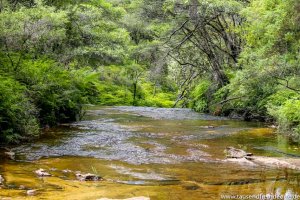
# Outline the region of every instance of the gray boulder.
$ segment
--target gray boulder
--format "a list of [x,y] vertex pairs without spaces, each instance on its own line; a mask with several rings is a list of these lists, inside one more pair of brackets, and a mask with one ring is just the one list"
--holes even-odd
[[76,173],[76,176],[78,180],[83,181],[99,181],[103,180],[103,178],[97,175],[89,173],[86,174]]
[[248,153],[243,150],[234,148],[235,147],[227,147],[225,151],[227,159],[228,158],[241,158],[248,157],[253,155],[252,153]]

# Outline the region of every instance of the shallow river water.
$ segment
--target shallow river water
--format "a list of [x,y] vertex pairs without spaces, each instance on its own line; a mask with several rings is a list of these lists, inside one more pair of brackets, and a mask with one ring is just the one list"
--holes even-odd
[[[244,164],[227,160],[224,153],[225,148],[231,146],[246,150],[257,155],[277,157],[287,157],[300,158],[300,145],[291,141],[283,136],[275,133],[273,129],[267,128],[265,124],[244,122],[200,114],[186,109],[175,109],[132,107],[94,107],[88,109],[84,120],[73,124],[61,126],[45,133],[42,139],[32,144],[27,144],[12,148],[16,155],[16,160],[0,159],[0,173],[5,179],[4,185],[0,186],[0,199],[48,199],[93,200],[104,198],[120,199],[141,196],[150,197],[151,200],[178,200],[229,199],[224,195],[243,195],[244,198],[255,199],[246,195],[283,195],[284,199],[293,199],[291,196],[300,194],[300,171]],[[105,180],[97,182],[88,182],[78,181],[74,175],[76,171],[100,175]],[[35,175],[34,171],[42,167],[54,176],[41,178]],[[32,189],[37,190],[35,196],[28,196],[25,192]]]

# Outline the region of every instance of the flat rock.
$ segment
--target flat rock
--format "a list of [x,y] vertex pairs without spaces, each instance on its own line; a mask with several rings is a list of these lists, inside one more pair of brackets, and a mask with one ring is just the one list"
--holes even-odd
[[33,196],[37,194],[37,190],[27,190],[26,193],[28,196]]
[[227,147],[225,151],[227,159],[228,158],[243,158],[248,156],[252,156],[253,155],[252,153],[248,153],[243,150],[234,148],[235,147]]
[[103,180],[103,178],[97,175],[89,173],[86,174],[76,173],[76,176],[78,180],[83,181],[99,181]]
[[235,158],[228,158],[224,161],[226,162],[230,162],[237,163],[243,166],[257,166],[257,164],[249,160],[244,157],[242,158],[237,158],[239,159]]
[[274,168],[285,168],[297,170],[300,170],[300,159],[294,158],[287,158],[279,157],[281,158],[268,157],[258,156],[254,156],[250,159],[248,158],[250,161],[256,164],[262,165]]
[[40,170],[36,170],[35,172],[38,176],[43,177],[51,176],[52,175],[43,169],[38,169]]
[[229,148],[226,148],[227,159],[225,161],[231,162],[235,162],[243,165],[252,166],[250,165],[255,166],[255,165],[260,166],[264,166],[274,168],[285,168],[297,170],[300,170],[300,159],[298,158],[271,157],[259,156],[252,156],[252,154],[244,151],[240,149],[238,149],[231,147],[227,147]]
[[142,196],[140,197],[135,197],[124,199],[114,199],[106,198],[96,199],[99,200],[151,200],[149,199],[151,198]]

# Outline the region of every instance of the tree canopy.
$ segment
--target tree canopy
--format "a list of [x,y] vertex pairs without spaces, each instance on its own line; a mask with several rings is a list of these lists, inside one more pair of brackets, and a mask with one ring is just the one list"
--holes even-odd
[[300,71],[299,67],[300,25],[300,2],[296,0],[166,0],[69,0],[65,1],[51,0],[1,0],[0,6],[0,137],[2,142],[17,142],[38,136],[42,128],[80,119],[83,105],[90,103],[102,105],[123,105],[173,107],[188,107],[200,112],[205,112],[216,115],[237,116],[247,120],[275,121],[280,128],[297,136],[300,132]]

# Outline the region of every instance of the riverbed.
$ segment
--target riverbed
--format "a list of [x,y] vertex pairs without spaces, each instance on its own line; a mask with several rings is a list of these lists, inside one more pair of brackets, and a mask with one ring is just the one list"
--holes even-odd
[[[263,195],[270,194],[287,196],[300,195],[300,171],[273,167],[265,167],[227,161],[224,151],[229,146],[245,150],[259,156],[285,157],[300,158],[300,145],[280,134],[276,133],[274,129],[268,128],[266,124],[253,122],[246,122],[196,113],[188,109],[178,109],[135,107],[106,107],[90,106],[83,120],[72,124],[63,124],[44,133],[43,138],[30,144],[19,145],[11,150],[16,153],[15,160],[0,158],[0,174],[4,177],[5,181],[0,190],[0,199],[86,199],[90,200],[104,198],[121,199],[140,196],[148,197],[152,200],[183,200],[220,199],[226,195]],[[104,181],[90,182],[76,180],[75,173],[80,171],[82,173],[92,173],[103,177]],[[39,177],[33,172],[41,167],[53,175],[49,177]],[[28,196],[27,190],[37,190],[33,196]]]

